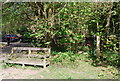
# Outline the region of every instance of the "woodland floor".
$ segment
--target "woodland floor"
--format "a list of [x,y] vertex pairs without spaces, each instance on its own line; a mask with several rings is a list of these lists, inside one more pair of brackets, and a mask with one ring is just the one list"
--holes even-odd
[[116,76],[112,73],[116,73],[118,72],[117,69],[114,68],[114,71],[112,71],[108,68],[104,67],[94,67],[87,63],[82,61],[80,61],[79,65],[75,68],[71,68],[70,66],[70,69],[68,65],[68,67],[66,67],[59,65],[51,65],[49,66],[45,69],[44,69],[41,67],[25,66],[25,68],[21,68],[23,67],[20,65],[14,65],[10,67],[6,66],[8,67],[3,66],[2,62],[0,65],[1,66],[2,66],[0,70],[0,78],[3,79],[116,79],[119,77],[117,76]]
[[[21,65],[14,65],[10,67],[11,66],[4,65],[4,63],[0,63],[0,79],[118,79],[118,76],[114,75],[119,72],[118,71],[118,70],[113,67],[109,66],[111,67],[104,67],[98,66],[100,67],[95,67],[90,64],[87,62],[81,60],[76,64],[78,64],[77,67],[71,68],[71,67],[75,65],[71,63],[72,64],[66,64],[66,66],[55,64],[50,64],[50,66],[49,66],[45,69],[44,69],[41,67],[25,66],[23,69]],[[19,44],[11,44],[10,47],[8,47],[3,48],[3,52],[6,52],[5,49],[7,50],[12,48],[11,47],[13,47],[17,45],[19,45]],[[20,46],[21,45],[23,44],[20,44]]]

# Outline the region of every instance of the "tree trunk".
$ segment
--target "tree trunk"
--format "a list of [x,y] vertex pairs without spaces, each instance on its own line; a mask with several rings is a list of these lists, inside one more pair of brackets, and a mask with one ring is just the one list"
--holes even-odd
[[[96,53],[97,57],[100,57],[101,56],[100,47],[100,35],[97,35],[96,38],[97,43],[96,46]],[[97,21],[97,30],[99,30],[99,26],[98,28],[99,24]],[[99,32],[98,31],[98,33],[99,33]]]
[[[106,21],[105,30],[106,34],[105,39],[106,37],[106,42],[108,42],[109,38],[108,40],[109,36],[108,38],[110,24],[110,20],[112,15],[112,11],[113,3],[111,7],[111,8],[108,13]],[[107,49],[109,48],[108,46]]]
[[109,27],[110,25],[110,20],[112,15],[112,11],[111,8],[108,14],[107,21],[107,22],[105,26],[105,27]]
[[101,56],[100,49],[100,36],[98,36],[96,37],[97,41],[96,48],[96,53],[98,57]]

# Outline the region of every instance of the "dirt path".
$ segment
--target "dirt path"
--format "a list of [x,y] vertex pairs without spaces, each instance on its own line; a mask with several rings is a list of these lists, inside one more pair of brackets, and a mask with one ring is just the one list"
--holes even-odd
[[4,54],[3,53],[5,54],[10,53],[12,48],[15,47],[29,47],[31,45],[29,43],[25,43],[15,42],[11,43],[9,47],[8,45],[7,47],[6,42],[3,42],[3,44],[6,44],[2,47],[0,47],[1,51],[0,49],[0,54]]
[[[81,64],[78,68],[74,69],[67,68],[63,67],[64,68],[60,67],[57,67],[53,65],[50,66],[45,69],[44,69],[40,67],[38,69],[34,69],[36,68],[30,66],[30,67],[23,68],[21,67],[10,67],[6,69],[2,69],[0,72],[0,78],[5,79],[115,79],[113,78],[114,76],[109,72],[107,72],[107,69],[102,67],[96,68],[94,66],[94,68],[91,66],[87,67],[90,69],[84,68],[84,69],[80,66],[82,66]],[[106,71],[102,72],[103,68]],[[98,75],[101,74],[105,74],[101,76]]]
[[[41,79],[45,78],[41,75],[38,75],[38,73],[40,73],[46,69],[33,70],[29,69],[25,69],[17,68],[10,67],[6,69],[5,69],[0,72],[0,78],[5,79],[33,79],[37,78]],[[37,75],[37,76],[36,77],[36,75]]]
[[25,43],[15,42],[10,43],[10,45],[8,47],[6,42],[0,42],[2,44],[4,44],[4,46],[0,47],[0,62],[1,62],[6,58],[2,56],[4,55],[2,54],[7,54],[11,53],[12,48],[15,47],[29,47],[31,45],[29,43]]

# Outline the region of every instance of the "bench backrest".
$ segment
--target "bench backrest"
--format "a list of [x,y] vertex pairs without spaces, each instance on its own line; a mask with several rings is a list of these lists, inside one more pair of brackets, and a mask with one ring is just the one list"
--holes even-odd
[[42,48],[30,47],[13,47],[12,50],[12,54],[14,50],[33,50],[37,51],[35,50],[47,51],[49,55],[51,51],[51,49],[49,48]]

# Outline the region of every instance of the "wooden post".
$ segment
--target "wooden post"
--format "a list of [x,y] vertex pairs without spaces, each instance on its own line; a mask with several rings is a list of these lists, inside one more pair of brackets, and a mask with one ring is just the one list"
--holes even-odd
[[27,51],[29,52],[28,58],[30,58],[31,50]]
[[12,55],[14,52],[14,48],[12,48],[11,53]]
[[43,64],[43,68],[46,68],[46,57],[44,57]]
[[51,48],[49,48],[48,51],[49,56],[47,57],[49,57],[48,62],[51,57],[50,53],[51,55]]
[[52,49],[48,48],[48,54],[50,55],[51,50]]
[[22,64],[22,68],[26,67],[25,66],[25,64]]

